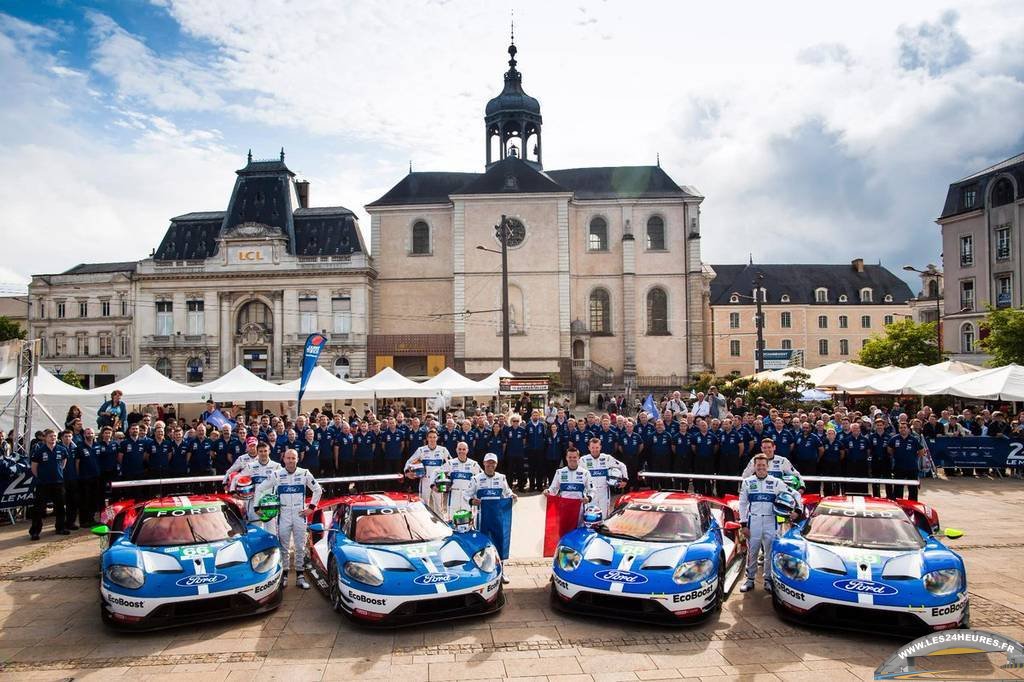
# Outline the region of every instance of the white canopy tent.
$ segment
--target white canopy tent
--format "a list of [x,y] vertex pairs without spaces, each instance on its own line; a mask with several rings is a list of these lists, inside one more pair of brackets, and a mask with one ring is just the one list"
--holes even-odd
[[940,381],[949,375],[943,372],[921,364],[912,367],[897,369],[866,378],[841,384],[838,388],[854,394],[880,394],[895,395],[906,394],[929,395],[927,387]]
[[196,389],[207,399],[218,401],[233,401],[292,400],[296,399],[296,394],[284,386],[272,383],[258,377],[243,366],[239,365],[219,378],[205,384],[200,385]]
[[958,396],[968,398],[991,400],[1024,401],[1024,367],[1016,364],[1011,364],[1002,367],[978,372],[966,375],[948,387],[945,392]]
[[447,393],[452,397],[465,397],[495,395],[498,391],[498,385],[497,380],[491,385],[485,383],[486,380],[478,381],[471,380],[451,368],[446,368],[441,372],[419,385],[424,388],[430,388]]
[[[83,423],[87,425],[94,424],[97,410],[103,401],[102,397],[93,395],[88,391],[69,385],[55,376],[43,367],[39,366],[33,381],[33,394],[36,402],[31,406],[33,430],[48,428],[64,428],[63,420],[72,404],[81,407],[83,417]],[[0,428],[6,432],[13,427],[15,407],[15,394],[18,390],[18,379],[12,379],[0,385],[0,410],[4,410],[0,417]],[[19,399],[24,399],[28,387],[22,386]]]
[[951,387],[969,379],[975,379],[993,372],[997,371],[997,369],[984,369],[979,371],[966,374],[947,374],[940,380],[922,387],[922,391],[924,395],[944,395],[949,394]]
[[881,370],[850,362],[841,361],[812,369],[808,372],[810,376],[809,381],[817,388],[834,388],[845,383],[867,379],[878,375]]
[[930,368],[945,372],[951,375],[964,375],[978,372],[983,370],[983,367],[959,361],[949,360],[931,365]]
[[509,371],[502,367],[500,367],[483,379],[478,382],[482,386],[486,388],[492,388],[493,392],[492,394],[497,393],[501,377],[502,378],[514,378],[514,375]]
[[438,392],[436,388],[426,387],[403,376],[390,367],[386,367],[374,376],[352,385],[356,392],[352,395],[357,397],[382,398],[397,398],[401,397],[414,398],[420,397],[425,398],[435,396]]
[[[336,376],[318,364],[311,373],[304,394],[304,399],[349,399],[355,397],[370,397],[359,391],[355,385]],[[291,399],[297,399],[300,382],[298,378],[292,381],[282,384],[281,388],[286,389],[291,395]]]
[[87,393],[99,397],[101,401],[107,399],[113,390],[119,390],[123,393],[122,400],[128,404],[172,403],[184,403],[203,402],[206,398],[200,387],[192,387],[178,383],[165,376],[146,363],[128,376],[111,384],[92,389]]

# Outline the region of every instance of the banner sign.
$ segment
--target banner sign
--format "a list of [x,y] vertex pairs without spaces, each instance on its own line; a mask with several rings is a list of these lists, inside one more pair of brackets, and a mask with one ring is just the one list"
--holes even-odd
[[547,497],[546,510],[545,531],[543,547],[543,557],[553,557],[558,542],[561,537],[579,526],[580,512],[583,500],[553,496]]
[[489,537],[497,549],[502,560],[509,559],[512,519],[512,497],[506,498],[485,498],[481,499],[479,518],[479,531]]
[[976,437],[941,437],[927,441],[929,451],[936,467],[975,468],[999,468],[1024,466],[1024,443],[1003,438],[980,436]]
[[307,338],[305,345],[298,397],[298,401],[300,404],[310,376],[326,343],[326,337],[318,333],[312,333]]
[[[791,366],[796,351],[789,349],[763,349],[764,367],[765,370],[775,370],[784,369]],[[755,366],[757,366],[758,352],[755,348]]]
[[0,509],[8,509],[25,506],[31,506],[34,499],[34,494],[33,490],[34,480],[27,465],[6,458],[0,466],[0,505]]
[[499,394],[503,395],[527,393],[542,393],[546,394],[549,390],[549,377],[518,377],[514,378],[506,377],[499,378]]

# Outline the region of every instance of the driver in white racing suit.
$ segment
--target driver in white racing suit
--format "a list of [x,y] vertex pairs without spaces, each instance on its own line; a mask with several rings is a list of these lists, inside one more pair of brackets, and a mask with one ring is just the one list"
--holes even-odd
[[561,497],[569,499],[581,499],[585,504],[593,499],[593,480],[588,470],[580,466],[580,459],[579,452],[575,450],[568,450],[565,456],[567,466],[561,468],[556,471],[548,488],[543,492],[546,497]]
[[[281,464],[270,459],[270,446],[266,443],[258,443],[256,450],[256,457],[252,458],[246,455],[239,458],[238,462],[244,462],[236,470],[234,463],[225,476],[230,477],[234,470],[239,472],[238,476],[231,478],[229,484],[229,492],[234,489],[235,481],[242,476],[249,476],[257,487],[257,493],[247,503],[247,521],[258,521],[259,517],[255,510],[261,496],[258,492],[260,484],[264,481],[274,472],[281,470]],[[276,520],[273,520],[263,526],[270,533],[276,533]]]
[[[591,437],[588,442],[589,454],[583,456],[580,460],[582,467],[588,471],[592,479],[593,491],[593,497],[592,504],[599,507],[604,517],[608,516],[611,510],[612,490],[610,481],[617,478],[616,489],[623,488],[628,480],[628,474],[626,465],[612,455],[601,453],[601,440],[596,437]],[[618,472],[617,477],[610,471],[614,469]]]
[[775,510],[775,501],[778,494],[785,491],[793,492],[782,479],[768,474],[768,458],[764,453],[753,456],[754,475],[744,478],[740,487],[739,510],[743,536],[748,539],[746,566],[746,581],[741,587],[741,592],[746,592],[754,588],[757,569],[759,551],[764,550],[764,585],[766,590],[771,590],[771,568],[769,559],[772,545],[777,533],[779,525]]
[[[281,545],[284,568],[282,579],[282,587],[286,586],[289,567],[289,547],[294,544],[294,562],[297,575],[296,585],[304,590],[310,587],[304,576],[306,532],[306,517],[315,510],[322,494],[322,488],[310,471],[298,467],[298,452],[293,449],[287,449],[284,453],[282,459],[284,466],[274,470],[257,486],[255,497],[258,501],[265,494],[274,494],[278,496],[280,505],[278,529],[278,535]],[[305,496],[307,488],[311,494],[310,502],[306,505]]]
[[431,489],[439,471],[449,471],[450,452],[443,446],[437,445],[438,433],[432,429],[427,434],[427,444],[418,448],[406,462],[404,468],[407,477],[413,479],[419,477],[419,494],[424,503],[437,513],[442,513],[440,496]]
[[482,473],[480,465],[475,461],[468,458],[469,446],[465,441],[460,441],[456,447],[456,458],[449,461],[451,484],[450,499],[448,507],[451,515],[460,510],[471,510],[470,501],[473,490],[473,480],[476,475]]
[[[767,458],[767,470],[770,475],[781,479],[785,475],[795,475],[800,476],[799,472],[787,457],[775,454],[775,442],[768,438],[764,438],[761,443],[761,453]],[[754,474],[755,470],[755,461],[758,457],[754,456],[747,464],[741,475],[743,478],[747,478]]]

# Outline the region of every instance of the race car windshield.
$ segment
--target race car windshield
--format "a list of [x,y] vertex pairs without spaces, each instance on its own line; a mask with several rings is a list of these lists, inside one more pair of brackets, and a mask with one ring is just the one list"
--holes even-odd
[[630,503],[615,511],[596,529],[599,534],[610,537],[651,542],[691,542],[699,538],[701,525],[697,506],[692,503],[655,504],[651,503]]
[[353,510],[349,536],[354,541],[363,544],[404,544],[430,541],[442,539],[451,535],[453,531],[446,523],[432,513],[420,502],[407,505],[392,507],[372,507]]
[[807,540],[823,544],[859,547],[884,550],[910,550],[919,549],[924,546],[924,542],[917,530],[902,511],[867,512],[858,514],[850,510],[832,507],[820,507],[804,529],[804,536]]
[[245,526],[234,512],[224,505],[219,503],[204,506],[182,507],[148,507],[143,511],[141,523],[137,524],[132,541],[135,545],[153,547],[189,545],[230,539],[246,533]]

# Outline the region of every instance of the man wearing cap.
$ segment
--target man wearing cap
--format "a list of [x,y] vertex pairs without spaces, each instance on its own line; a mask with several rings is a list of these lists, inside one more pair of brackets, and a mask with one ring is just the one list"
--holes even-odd
[[256,437],[248,437],[245,442],[246,452],[235,458],[224,474],[224,485],[228,484],[231,474],[242,471],[251,463],[257,460],[258,452],[258,446],[259,442]]
[[[476,473],[470,481],[469,487],[466,491],[466,498],[472,506],[481,506],[481,500],[492,499],[511,498],[514,504],[517,497],[508,484],[505,475],[497,472],[498,456],[493,453],[487,453],[483,459],[483,471]],[[502,578],[503,585],[509,582],[503,571]]]
[[[284,569],[281,586],[286,586],[290,562],[289,551],[293,545],[294,564],[297,575],[296,585],[305,591],[310,588],[303,571],[305,564],[306,520],[309,514],[316,509],[322,495],[322,488],[311,472],[298,466],[298,453],[293,449],[287,449],[283,456],[283,467],[271,461],[275,468],[269,470],[264,480],[257,485],[253,500],[257,501],[267,494],[276,494],[279,500],[280,508],[278,517],[277,532],[281,544]],[[265,452],[269,462],[269,447],[262,443],[258,451],[262,462]],[[307,488],[311,494],[308,504],[304,501]]]

